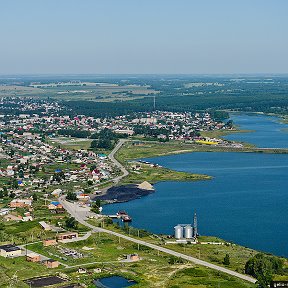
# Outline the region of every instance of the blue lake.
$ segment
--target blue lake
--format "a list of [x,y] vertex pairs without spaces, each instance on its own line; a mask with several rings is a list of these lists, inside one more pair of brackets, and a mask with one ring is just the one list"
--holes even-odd
[[103,288],[123,288],[127,287],[132,286],[137,283],[134,281],[130,281],[120,276],[110,276],[112,277],[107,277],[95,280],[94,282],[96,286],[96,287]]
[[250,114],[249,115],[243,114],[232,114],[231,119],[233,120],[234,124],[239,125],[241,129],[255,131],[250,133],[242,133],[232,134],[225,137],[226,139],[234,141],[241,141],[250,143],[262,148],[266,147],[273,148],[288,148],[288,124],[281,123],[278,117],[268,116],[264,115]]
[[[288,257],[288,211],[287,207],[288,201],[287,177],[288,173],[288,154],[236,153],[218,153],[200,152],[151,158],[147,160],[175,170],[206,174],[213,176],[213,180],[192,182],[160,182],[155,185],[156,192],[146,197],[126,203],[108,205],[104,207],[104,213],[114,213],[122,209],[127,211],[133,218],[133,226],[145,229],[157,233],[173,234],[173,226],[179,223],[191,223],[195,209],[198,215],[199,233],[205,235],[214,235],[236,243],[256,249]],[[233,116],[235,122],[255,121],[251,117],[260,117],[260,131],[264,122],[269,121],[275,125],[281,125],[273,117],[261,116]],[[283,145],[287,147],[287,140],[288,134],[277,131]],[[244,138],[250,133],[237,134],[241,141],[249,141]],[[266,143],[263,137],[257,137],[259,142]],[[286,134],[286,145],[284,139]],[[272,146],[268,143],[267,147]]]

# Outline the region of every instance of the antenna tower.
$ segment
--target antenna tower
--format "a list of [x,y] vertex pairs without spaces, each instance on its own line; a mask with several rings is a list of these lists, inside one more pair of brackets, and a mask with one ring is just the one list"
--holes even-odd
[[194,216],[193,223],[194,237],[196,238],[198,234],[198,228],[197,219],[197,215],[195,211]]

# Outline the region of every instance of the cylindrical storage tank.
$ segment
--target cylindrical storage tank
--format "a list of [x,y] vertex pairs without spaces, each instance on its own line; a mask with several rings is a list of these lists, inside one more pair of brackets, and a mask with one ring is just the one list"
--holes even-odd
[[183,227],[179,225],[178,225],[174,227],[175,233],[175,238],[178,239],[182,239],[183,237]]
[[192,225],[188,225],[186,226],[185,227],[185,238],[188,239],[192,239],[193,237],[193,230],[191,226]]

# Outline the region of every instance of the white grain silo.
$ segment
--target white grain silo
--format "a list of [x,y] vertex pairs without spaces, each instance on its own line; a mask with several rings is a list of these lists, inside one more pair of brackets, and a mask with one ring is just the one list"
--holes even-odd
[[175,238],[178,239],[182,239],[183,237],[183,227],[180,225],[178,225],[174,227],[175,233]]
[[185,237],[187,239],[192,239],[193,237],[193,230],[191,225],[186,225],[184,229],[185,229],[185,233],[184,231]]

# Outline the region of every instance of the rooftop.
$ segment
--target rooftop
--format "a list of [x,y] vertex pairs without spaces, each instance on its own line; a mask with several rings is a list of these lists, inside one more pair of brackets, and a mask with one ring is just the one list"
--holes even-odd
[[8,245],[4,245],[0,246],[0,250],[5,250],[3,251],[10,252],[20,250],[22,249],[12,244],[6,244]]

